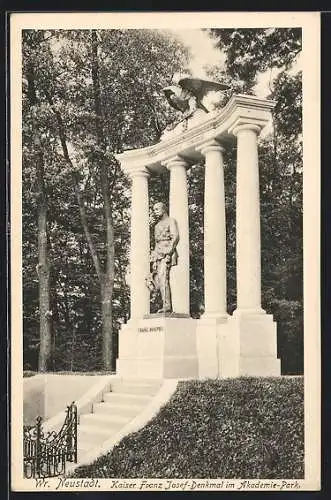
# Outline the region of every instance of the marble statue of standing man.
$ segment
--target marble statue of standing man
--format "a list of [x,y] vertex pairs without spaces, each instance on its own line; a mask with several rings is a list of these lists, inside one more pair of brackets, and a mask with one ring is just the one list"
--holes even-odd
[[158,221],[154,230],[154,237],[155,243],[154,248],[151,253],[151,264],[152,266],[151,277],[149,281],[150,289],[159,290],[162,300],[162,307],[157,313],[163,313],[172,312],[172,306],[170,282],[169,278],[171,266],[177,265],[178,256],[176,248],[179,240],[179,235],[178,226],[176,220],[168,215],[165,203],[159,202],[153,206],[153,213]]

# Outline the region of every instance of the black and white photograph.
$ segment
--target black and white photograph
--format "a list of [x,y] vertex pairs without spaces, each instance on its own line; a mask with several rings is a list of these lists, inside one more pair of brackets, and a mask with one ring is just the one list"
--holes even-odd
[[310,12],[52,13],[24,13],[10,15],[11,209],[11,488],[16,491],[295,491],[320,489],[320,280],[319,47],[319,13]]

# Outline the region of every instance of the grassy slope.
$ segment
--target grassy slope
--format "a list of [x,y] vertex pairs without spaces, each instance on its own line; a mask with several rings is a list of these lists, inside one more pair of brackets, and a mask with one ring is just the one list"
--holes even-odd
[[132,478],[136,477],[183,478],[303,478],[304,454],[304,423],[303,378],[240,378],[236,379],[180,382],[176,392],[169,402],[149,424],[141,430],[126,437],[109,453],[89,465],[78,468],[74,473],[74,477],[103,477]]

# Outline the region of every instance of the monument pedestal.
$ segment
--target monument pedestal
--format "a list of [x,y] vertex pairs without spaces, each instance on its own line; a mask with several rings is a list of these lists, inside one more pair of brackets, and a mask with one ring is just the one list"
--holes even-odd
[[263,312],[254,314],[235,311],[233,315],[226,318],[211,318],[203,317],[199,320],[195,320],[183,315],[172,314],[167,316],[151,315],[144,319],[130,322],[122,327],[119,336],[119,356],[117,360],[117,374],[124,378],[144,378],[148,379],[173,378],[191,378],[195,379],[220,378],[247,376],[280,376],[280,361],[277,357],[277,340],[276,325],[272,316]]
[[199,363],[199,378],[222,378],[244,376],[280,376],[280,361],[277,357],[277,340],[276,325],[272,316],[264,313],[258,314],[248,314],[235,312],[233,316],[225,318],[202,318],[197,321],[197,348]]
[[197,347],[199,363],[199,379],[210,378],[218,378],[220,375],[220,343],[218,337],[218,332],[223,331],[227,331],[228,327],[227,320],[226,318],[203,317],[197,321],[196,337],[197,339]]
[[221,378],[227,377],[250,376],[279,376],[281,372],[280,360],[277,357],[277,333],[276,322],[273,321],[273,316],[265,313],[247,314],[235,311],[233,315],[229,317],[226,325],[218,329],[217,335],[218,339],[218,344],[219,362],[220,368],[219,372]]
[[159,315],[151,315],[145,319],[130,322],[122,327],[119,336],[119,353],[117,361],[117,374],[124,378],[132,378],[136,377],[150,379],[175,378],[199,378],[196,338],[196,320],[178,315],[163,316]]

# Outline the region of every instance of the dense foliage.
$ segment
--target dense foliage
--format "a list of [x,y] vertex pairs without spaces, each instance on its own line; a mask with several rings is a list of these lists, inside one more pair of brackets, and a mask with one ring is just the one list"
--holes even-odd
[[[189,55],[183,45],[165,33],[152,30],[28,30],[23,32],[23,235],[24,368],[36,370],[114,370],[119,326],[129,316],[129,290],[127,285],[130,206],[129,184],[113,155],[128,148],[142,147],[157,141],[162,130],[174,115],[163,99],[161,90],[169,81],[173,72],[185,66]],[[278,320],[278,345],[284,373],[300,373],[303,369],[302,269],[302,205],[301,74],[292,67],[301,48],[301,33],[299,29],[224,29],[209,30],[226,56],[225,66],[209,68],[210,76],[230,82],[231,91],[253,93],[260,72],[271,72],[269,97],[276,100],[273,132],[260,140],[260,176],[262,233],[262,269],[263,307]],[[188,170],[191,250],[191,314],[198,318],[203,310],[203,166],[198,164]],[[235,199],[236,149],[227,148],[225,159],[228,270],[228,309],[231,314],[236,305],[235,246]],[[150,202],[168,199],[169,177],[163,176],[150,178]]]
[[279,379],[275,378],[265,379],[246,378],[229,380],[197,382],[198,381],[180,382],[176,392],[155,418],[141,430],[126,437],[110,452],[89,465],[77,468],[74,473],[75,477],[158,478],[259,478],[263,479],[280,478],[304,479],[304,424],[303,377]]

